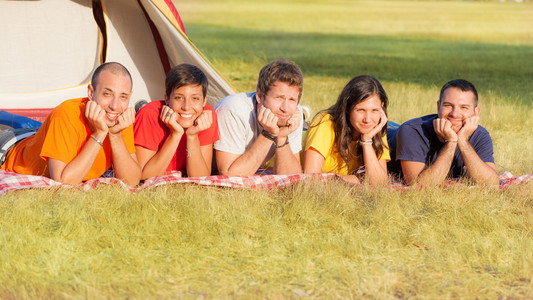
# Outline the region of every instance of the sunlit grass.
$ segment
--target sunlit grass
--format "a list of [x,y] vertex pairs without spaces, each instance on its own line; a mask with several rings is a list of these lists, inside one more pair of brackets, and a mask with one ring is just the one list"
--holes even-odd
[[[62,189],[17,191],[0,196],[0,299],[101,298],[240,298],[343,298],[354,299],[434,298],[525,299],[533,297],[533,183],[503,191],[465,185],[397,191],[354,187],[338,180],[319,182],[311,180],[282,190],[260,191],[185,185],[163,186],[133,194],[118,186],[101,186],[89,192]],[[254,91],[258,70],[268,61],[281,57],[296,61],[304,70],[305,84],[302,102],[315,112],[331,105],[350,78],[367,72],[381,80],[390,98],[389,119],[398,122],[435,111],[439,89],[446,81],[460,77],[470,80],[479,88],[482,123],[494,138],[496,164],[500,172],[507,170],[516,175],[533,173],[532,101],[533,6],[529,3],[398,1],[251,1],[175,0],[191,39],[239,91]]]
[[267,32],[272,32],[365,35],[375,35],[392,37],[429,39],[449,41],[495,42],[503,44],[533,44],[532,20],[533,6],[529,3],[514,3],[463,1],[377,1],[335,0],[329,1],[311,0],[289,1],[277,0],[265,2],[257,0],[244,1],[236,0],[219,1],[211,0],[181,1],[174,1],[184,20],[187,29],[190,25],[201,24],[234,30],[244,28]]
[[321,183],[307,182],[279,191],[234,190],[181,185],[162,187],[133,195],[118,187],[101,187],[91,192],[55,191],[29,191],[4,195],[0,206],[0,241],[2,252],[0,259],[0,295],[7,297],[49,298],[54,297],[146,297],[251,297],[298,296],[356,298],[372,295],[379,298],[419,296],[433,297],[450,296],[496,298],[501,295],[523,297],[530,293],[533,258],[531,185],[514,188],[504,192],[479,188],[431,188],[418,191],[395,192],[387,189],[369,190],[354,188],[336,179]]

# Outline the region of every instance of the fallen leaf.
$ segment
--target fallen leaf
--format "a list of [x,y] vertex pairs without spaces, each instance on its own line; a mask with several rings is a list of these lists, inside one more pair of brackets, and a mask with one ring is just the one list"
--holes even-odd
[[251,230],[249,229],[244,229],[243,231],[250,236],[256,238],[258,238],[262,236],[262,234]]
[[413,242],[412,246],[423,249],[428,250],[432,249],[431,248],[426,246],[415,244]]
[[303,297],[307,296],[307,292],[305,290],[299,289],[293,289],[292,291],[296,294],[301,297]]
[[95,218],[101,222],[105,223],[106,222],[108,221],[104,218],[100,216],[96,215],[94,215]]

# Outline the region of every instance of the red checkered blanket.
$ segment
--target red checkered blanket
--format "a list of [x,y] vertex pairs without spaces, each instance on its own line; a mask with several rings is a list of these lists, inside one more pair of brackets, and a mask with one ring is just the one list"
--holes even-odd
[[[118,179],[114,178],[99,178],[87,181],[75,186],[68,185],[60,183],[48,178],[40,176],[23,175],[2,170],[0,170],[0,195],[12,191],[29,188],[45,188],[61,186],[73,188],[79,188],[83,190],[89,190],[94,188],[100,184],[117,184],[121,185],[132,192],[138,192],[145,189],[168,184],[191,183],[201,185],[237,188],[267,189],[282,188],[310,178],[315,178],[319,180],[323,180],[333,178],[343,178],[335,174],[330,173],[316,174],[269,175],[237,176],[217,176],[195,177],[182,177],[180,172],[176,172],[168,175],[153,177],[144,181],[140,186],[136,187],[128,186]],[[524,184],[533,178],[533,174],[524,175],[515,177],[510,172],[505,172],[500,175],[500,189],[505,189],[511,186]],[[391,188],[395,190],[403,190],[411,188],[398,181],[392,181]],[[448,187],[460,184],[457,180],[449,180],[441,186]]]

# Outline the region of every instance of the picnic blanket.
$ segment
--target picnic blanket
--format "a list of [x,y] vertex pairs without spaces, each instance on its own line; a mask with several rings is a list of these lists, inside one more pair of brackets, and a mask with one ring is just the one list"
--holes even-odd
[[[76,188],[84,190],[90,190],[101,184],[119,184],[133,193],[163,185],[189,183],[208,186],[235,188],[270,189],[286,187],[311,178],[315,178],[319,180],[324,180],[334,178],[342,179],[342,177],[332,173],[310,174],[272,175],[230,176],[183,177],[180,172],[174,172],[170,174],[149,178],[137,187],[128,186],[119,179],[102,177],[87,181],[74,186],[63,184],[46,177],[39,176],[25,175],[0,170],[0,196],[11,191],[30,188],[42,188],[61,187]],[[524,175],[515,177],[510,172],[505,172],[500,175],[500,181],[499,188],[503,190],[515,185],[521,185],[529,181],[533,178],[533,174]],[[404,190],[412,188],[403,184],[399,181],[391,181],[390,187],[395,190]],[[449,180],[440,186],[448,187],[460,184],[458,180]]]

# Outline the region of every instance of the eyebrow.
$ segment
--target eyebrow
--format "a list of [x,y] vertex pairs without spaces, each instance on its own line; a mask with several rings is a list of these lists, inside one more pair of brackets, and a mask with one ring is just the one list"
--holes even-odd
[[297,97],[293,97],[284,93],[280,93],[278,94],[273,94],[272,96],[273,98],[277,98],[282,97],[288,100],[294,99],[292,100],[298,100],[298,98]]
[[[203,95],[203,93],[193,93],[195,94],[191,94],[191,96],[197,96],[202,97]],[[175,96],[185,96],[185,94],[181,93],[175,93]]]
[[[104,86],[104,90],[114,93],[115,93],[112,89],[105,87]],[[121,93],[119,94],[121,95],[128,96],[132,93],[123,92]]]
[[[466,103],[460,103],[457,105],[462,106],[467,106],[469,107],[473,105]],[[448,101],[443,101],[442,104],[449,104],[451,105],[452,103]]]

